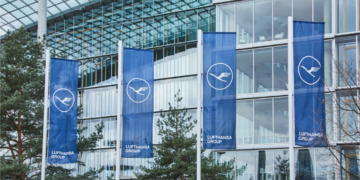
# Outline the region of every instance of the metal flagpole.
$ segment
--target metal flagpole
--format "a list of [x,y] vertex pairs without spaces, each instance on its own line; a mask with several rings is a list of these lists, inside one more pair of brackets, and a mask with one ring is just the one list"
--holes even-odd
[[117,68],[118,74],[118,94],[117,98],[118,102],[117,115],[117,138],[116,149],[117,153],[116,160],[116,180],[120,179],[120,169],[121,151],[120,146],[121,138],[120,140],[121,132],[121,126],[122,110],[123,84],[122,85],[123,75],[123,67],[122,69],[123,61],[123,50],[122,41],[119,41],[118,44],[118,70]]
[[289,89],[288,93],[289,122],[289,146],[290,166],[290,180],[294,180],[295,179],[295,175],[294,146],[294,86],[293,57],[293,19],[290,15],[288,18],[288,89]]
[[43,124],[43,136],[42,151],[42,155],[41,174],[41,180],[45,180],[45,176],[46,158],[47,154],[46,153],[47,147],[46,149],[47,139],[47,127],[48,103],[49,91],[48,93],[49,87],[49,68],[50,56],[50,52],[51,51],[47,50],[45,52],[45,77],[44,96],[44,105]]
[[202,60],[203,55],[202,40],[203,35],[202,30],[199,29],[197,32],[198,41],[197,43],[197,47],[198,59],[197,57],[198,62],[198,66],[197,81],[198,85],[197,98],[197,180],[201,180],[201,108],[202,104],[201,100],[202,82],[202,76],[201,78],[202,72],[202,68],[203,70],[202,64],[203,58]]

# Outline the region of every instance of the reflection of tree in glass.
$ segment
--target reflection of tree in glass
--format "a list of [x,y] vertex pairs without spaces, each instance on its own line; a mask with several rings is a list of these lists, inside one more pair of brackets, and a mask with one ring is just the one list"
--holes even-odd
[[[172,179],[191,180],[196,178],[197,169],[196,158],[197,153],[196,148],[196,134],[191,133],[197,122],[197,120],[188,115],[186,108],[180,109],[179,107],[181,103],[182,97],[180,97],[180,90],[174,95],[174,106],[169,102],[169,112],[160,111],[160,117],[157,122],[158,134],[161,137],[162,143],[154,147],[154,161],[147,161],[151,166],[140,166],[140,172],[135,174],[139,180],[158,179]],[[204,154],[205,150],[201,149],[201,179],[212,180],[220,180],[227,179],[228,175],[234,170],[234,159],[229,159],[220,163],[215,161],[211,153],[209,156]]]
[[296,180],[310,180],[314,179],[314,169],[311,154],[309,150],[310,149],[299,149],[297,158],[296,167]]
[[[237,177],[242,176],[247,169],[247,164],[241,166],[240,167],[236,167],[236,168],[235,172]],[[227,180],[230,180],[235,179],[235,175],[233,170],[231,171],[230,171],[225,174],[224,175]],[[235,159],[234,157],[233,159],[232,159],[228,161],[224,161],[220,164],[224,165],[224,164],[228,166],[233,166]]]
[[241,168],[236,168],[236,172],[237,176],[242,176],[245,171],[247,170],[247,164],[248,166],[247,162],[246,164],[240,167]]
[[56,51],[54,49],[50,51],[51,53],[51,57],[61,58],[66,59],[69,57],[68,51],[64,50],[59,50],[59,53],[56,53]]
[[258,166],[258,176],[257,174],[258,180],[262,180],[273,179],[273,175],[271,173],[267,173],[266,170],[267,170],[266,165],[266,155],[265,151],[259,151]]
[[279,154],[276,158],[276,162],[274,162],[276,175],[275,179],[278,180],[276,179],[286,180],[290,178],[289,160],[289,158],[287,156],[288,150],[284,150],[283,152],[283,156],[282,158]]

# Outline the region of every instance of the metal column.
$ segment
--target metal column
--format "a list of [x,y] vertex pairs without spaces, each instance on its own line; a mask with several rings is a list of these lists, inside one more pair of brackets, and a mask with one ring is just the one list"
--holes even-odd
[[289,119],[289,143],[290,173],[290,180],[294,180],[295,178],[295,166],[294,157],[295,159],[294,152],[294,96],[293,98],[294,92],[294,87],[293,56],[293,19],[290,15],[288,18],[288,85],[289,89],[288,93]]
[[123,50],[122,41],[119,41],[118,44],[118,71],[117,69],[118,75],[118,94],[117,98],[118,102],[117,113],[117,136],[116,149],[117,153],[116,160],[116,180],[120,179],[120,169],[121,151],[120,144],[121,140],[120,137],[122,132],[121,129],[122,108],[122,104],[123,92],[122,93],[123,87],[122,81],[123,79],[123,67],[122,69],[123,61]]
[[41,180],[45,180],[45,174],[46,162],[47,152],[46,154],[47,146],[47,121],[48,109],[49,91],[48,93],[49,87],[49,73],[50,55],[50,51],[48,50],[46,50],[45,61],[45,77],[44,96],[44,105],[43,124],[43,128],[42,154],[41,173]]
[[197,40],[198,38],[197,47],[197,57],[198,63],[197,82],[197,87],[198,85],[197,94],[197,178],[195,179],[200,180],[201,180],[201,109],[202,103],[201,99],[202,93],[202,71],[203,69],[202,64],[203,58],[202,60],[203,54],[202,43],[203,35],[202,30],[199,29],[197,32]]
[[[45,180],[46,155],[47,134],[47,125],[48,105],[48,92],[49,70],[50,52],[46,51],[43,56],[45,60],[45,77],[44,98],[44,102],[43,133],[42,156],[41,171],[41,180]],[[41,38],[39,39],[40,43],[43,39],[43,36],[46,35],[47,23],[47,0],[39,0],[38,3],[38,30],[37,35]],[[46,43],[44,46],[44,51],[46,48]]]

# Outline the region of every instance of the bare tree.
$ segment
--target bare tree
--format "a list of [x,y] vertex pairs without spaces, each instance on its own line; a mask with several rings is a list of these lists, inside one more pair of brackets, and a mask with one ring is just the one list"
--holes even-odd
[[[341,54],[341,57],[337,58],[331,55],[334,72],[337,76],[337,78],[332,80],[337,81],[334,84],[338,86],[334,88],[327,84],[325,88],[327,91],[324,102],[325,106],[326,121],[327,127],[324,131],[327,131],[327,135],[325,139],[328,151],[323,151],[322,153],[316,154],[321,158],[332,158],[334,163],[332,164],[319,164],[324,168],[328,169],[328,171],[336,171],[340,172],[339,177],[334,177],[331,179],[344,179],[348,180],[353,179],[360,179],[360,172],[359,168],[360,162],[359,152],[360,144],[360,131],[359,127],[360,107],[359,105],[360,101],[359,96],[360,74],[356,71],[357,67],[356,59],[346,57],[346,54]],[[335,175],[335,172],[327,172]],[[342,49],[346,51],[346,47]]]

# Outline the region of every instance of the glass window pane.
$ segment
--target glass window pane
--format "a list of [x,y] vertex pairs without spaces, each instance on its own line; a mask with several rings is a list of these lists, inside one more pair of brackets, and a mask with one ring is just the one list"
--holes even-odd
[[154,52],[154,78],[157,79],[162,78],[164,77],[163,72],[164,72],[163,67],[163,61],[164,53],[163,55],[163,50],[162,48],[160,49],[155,49]]
[[288,114],[289,116],[288,107],[288,98],[274,98],[274,134],[275,138],[274,143],[285,143],[289,142],[289,121]]
[[216,8],[213,8],[210,12],[210,22],[211,22],[210,26],[210,30],[211,32],[215,32],[216,30]]
[[134,22],[132,28],[133,26],[134,33],[132,38],[134,43],[134,47],[140,49],[142,48],[142,38],[143,26],[143,22],[141,21],[137,21],[139,22]]
[[337,94],[339,103],[338,108],[340,109],[339,112],[340,123],[338,123],[338,129],[339,127],[338,133],[341,141],[353,141],[357,142],[358,140],[358,134],[359,130],[358,129],[359,125],[358,120],[359,115],[358,114],[358,102],[354,102],[354,100],[357,100],[357,91],[342,91]]
[[255,50],[254,59],[254,67],[255,71],[254,80],[254,92],[265,92],[272,91],[272,48],[267,48],[265,49],[259,49]]
[[330,0],[315,0],[314,3],[314,21],[321,22],[325,22],[324,27],[325,34],[327,33],[331,33],[332,31],[332,12],[331,14],[332,8],[332,1]]
[[188,69],[184,71],[188,74],[196,74],[197,72],[197,60],[198,62],[197,55],[197,44],[188,44],[186,47],[186,54],[188,59],[188,63],[186,63],[187,68]]
[[166,4],[164,3],[167,3],[163,0],[154,0],[154,6],[155,4],[154,12],[155,10],[154,15],[158,15],[163,13],[165,12],[165,8]]
[[133,19],[137,19],[138,20],[143,17],[143,2],[140,0],[134,0],[133,5],[133,12],[134,16]]
[[79,65],[78,78],[78,88],[81,88],[82,86],[82,81],[83,67],[83,61],[79,61]]
[[286,149],[287,150],[281,149],[277,150],[274,150],[275,159],[274,163],[275,175],[275,180],[290,180],[290,176],[289,161],[289,151]]
[[[77,107],[80,109],[79,107],[82,106],[83,95],[83,91],[79,90],[81,91],[78,91],[78,93],[77,97],[78,95],[77,100]],[[77,117],[80,119],[80,117],[81,119],[83,114],[81,113],[79,113]]]
[[357,84],[356,62],[356,46],[355,39],[354,37],[351,37],[347,38],[339,39],[337,40],[338,48],[338,68],[337,66],[338,74],[338,86],[352,86]]
[[112,27],[111,26],[107,24],[105,28],[104,26],[103,32],[102,47],[102,53],[103,55],[108,54],[112,53],[111,52],[112,45],[113,45],[111,40],[114,38],[111,36],[113,31],[114,31]]
[[124,20],[123,14],[124,14],[122,7],[123,4],[120,2],[116,2],[115,4],[114,2],[113,18],[113,22],[116,23],[114,22],[119,22]]
[[293,11],[294,20],[297,21],[312,21],[312,0],[293,0]]
[[114,86],[110,86],[112,87],[101,88],[101,106],[102,116],[105,116],[116,115],[117,109],[116,110],[117,104],[116,99],[117,101],[117,96],[116,87]]
[[359,170],[359,150],[358,148],[354,146],[349,146],[351,147],[342,147],[341,154],[341,175],[343,180],[353,180],[358,179],[359,175],[360,175]]
[[164,61],[166,68],[165,77],[172,77],[176,74],[174,74],[175,70],[174,72],[175,66],[175,58],[174,54],[175,52],[174,47],[164,48],[164,52],[165,58],[164,56]]
[[235,3],[236,7],[235,6],[236,12],[236,40],[237,44],[243,44],[252,43],[253,41],[253,1],[242,1]]
[[99,85],[97,84],[101,83],[102,80],[101,75],[101,71],[102,67],[101,67],[102,65],[101,60],[100,58],[96,58],[94,61],[95,65],[94,84],[95,84]]
[[200,0],[192,0],[188,1],[190,2],[190,8],[195,8],[199,7],[199,2],[198,1]]
[[333,127],[334,122],[333,119],[333,107],[334,103],[333,98],[334,98],[334,94],[330,93],[331,94],[325,94],[325,106],[326,124],[326,134],[329,141],[333,141],[334,139],[334,133],[335,129]]
[[155,43],[154,42],[154,35],[155,31],[154,30],[156,26],[154,24],[154,19],[150,18],[151,19],[146,19],[144,22],[145,27],[143,29],[144,34],[143,35],[144,44],[144,48],[149,48],[153,47]]
[[187,27],[188,28],[188,32],[187,37],[188,35],[187,41],[192,41],[197,39],[197,24],[198,18],[197,11],[193,10],[194,11],[190,11],[186,12],[186,14],[189,20],[189,23]]
[[115,115],[117,111],[116,112],[117,105],[117,101],[116,94],[117,96],[116,88],[115,86],[111,86],[112,87],[99,88],[84,90],[83,101],[83,117],[86,118]]
[[208,32],[210,31],[209,28],[209,23],[210,25],[209,20],[210,20],[209,16],[209,13],[207,9],[199,9],[198,14],[199,14],[199,18],[198,29],[200,29],[204,32]]
[[296,179],[300,179],[313,180],[315,179],[314,174],[314,153],[313,149],[295,149],[295,161]]
[[123,31],[123,43],[124,47],[133,48],[134,44],[134,42],[132,41],[134,33],[132,26],[132,23],[130,22],[124,22],[123,25],[123,29],[122,27]]
[[255,178],[254,157],[254,151],[237,151],[236,154],[236,173],[237,179],[235,180],[248,180],[253,179]]
[[255,2],[255,6],[254,11],[255,9],[254,18],[254,31],[255,42],[271,41],[272,39],[272,0],[256,0]]
[[332,71],[333,60],[332,45],[332,41],[325,41],[324,44],[324,70],[325,82],[325,86],[328,87],[332,86],[332,75],[333,69]]
[[[335,161],[334,156],[332,153],[338,153],[331,148],[327,149],[328,148],[317,148],[316,150],[315,148],[316,162],[316,179],[325,180],[331,180],[336,179],[335,172],[336,172],[335,165]],[[331,154],[330,150],[333,151]]]
[[176,26],[176,30],[175,28],[176,34],[175,33],[176,43],[183,42],[185,42],[185,38],[186,30],[187,21],[185,13],[181,12],[183,13],[180,13],[176,14],[176,20],[177,18]]
[[188,9],[188,5],[187,2],[189,1],[184,1],[178,0],[176,4],[177,4],[178,11],[179,10],[184,10]]
[[173,105],[175,103],[174,99],[174,95],[180,90],[180,96],[183,98],[179,106],[188,108],[192,107],[196,107],[196,103],[197,99],[196,97],[197,85],[197,78],[194,76],[191,77],[181,78],[165,80],[159,80],[154,82],[154,111],[165,110],[169,108],[168,102],[169,103]]
[[[80,158],[81,161],[84,162],[85,166],[78,166],[80,170],[79,170],[81,175],[91,170],[95,170],[97,171],[101,169],[99,168],[105,167],[105,168],[99,175],[99,179],[106,179],[107,177],[111,177],[112,174],[115,174],[115,166],[116,162],[115,161],[116,157],[116,153],[115,149],[107,149],[107,150],[87,151],[83,152]],[[123,168],[122,166],[121,169]]]
[[116,146],[116,127],[117,129],[116,122],[116,118],[107,118],[103,119],[87,120],[82,121],[82,127],[86,127],[87,129],[83,131],[83,133],[82,135],[86,138],[90,138],[91,134],[96,132],[96,126],[99,125],[101,124],[99,123],[103,123],[104,127],[102,134],[103,134],[103,139],[99,140],[96,147],[100,148],[103,147],[111,147]]
[[273,150],[264,150],[260,151],[255,151],[255,160],[256,166],[255,164],[257,176],[257,180],[268,180],[273,179],[274,174],[273,169],[274,158],[273,155]]
[[273,21],[274,25],[274,39],[273,37],[274,40],[287,39],[288,35],[288,16],[292,16],[292,2],[288,0],[274,0],[274,6],[273,4],[274,9],[273,13],[274,13]]
[[274,47],[274,67],[273,65],[274,71],[274,91],[277,91],[288,90],[288,50],[287,46],[282,46],[284,47]]
[[236,55],[237,63],[236,75],[237,83],[236,82],[237,88],[237,94],[240,94],[253,93],[253,50],[250,50],[246,51],[238,51]]
[[237,145],[250,144],[254,143],[253,142],[253,115],[254,117],[253,108],[253,100],[247,100],[245,101],[238,101],[236,105],[236,131]]
[[189,62],[188,63],[187,52],[185,52],[185,47],[184,45],[182,46],[175,47],[175,59],[173,63],[174,63],[174,69],[170,70],[171,74],[171,75],[178,76],[184,75],[186,74],[186,70],[188,66],[186,66]]
[[338,0],[338,32],[341,33],[348,32],[352,32],[356,30],[356,0]]
[[[220,165],[221,164],[229,164],[229,163],[231,160],[235,160],[235,152],[218,152],[217,155],[217,159]],[[235,173],[234,169],[232,170],[231,171],[226,173],[227,174],[223,174],[226,176],[226,179],[234,179],[235,177]]]
[[262,99],[260,100],[256,100],[254,101],[255,117],[255,133],[254,131],[255,137],[255,144],[262,144],[273,143],[273,111],[272,107],[273,107],[272,103],[272,99]]
[[174,12],[176,9],[176,4],[177,0],[166,0],[166,12]]
[[235,31],[234,22],[235,15],[234,10],[234,3],[228,3],[230,4],[220,5],[218,6],[219,18],[218,16],[219,20],[218,27],[219,25],[218,31],[221,32],[233,32]]
[[175,18],[172,14],[172,16],[169,16],[165,17],[166,21],[166,25],[165,32],[166,30],[165,34],[166,32],[165,39],[165,44],[173,44],[175,39]]
[[117,70],[118,61],[116,56],[113,56],[111,62],[111,69],[112,67],[111,74],[113,80],[114,78],[113,82],[116,83],[117,83],[118,68]]
[[84,86],[82,87],[88,87],[94,85],[95,73],[95,65],[93,61],[94,60],[85,60],[84,71],[84,78],[83,76],[84,81],[82,82],[84,82]]
[[143,3],[144,4],[143,7],[143,13],[144,17],[148,17],[153,15],[153,0],[144,0]]
[[156,17],[154,18],[156,26],[155,36],[155,40],[156,46],[160,46],[163,45],[164,31],[164,22],[165,22],[162,17]]

